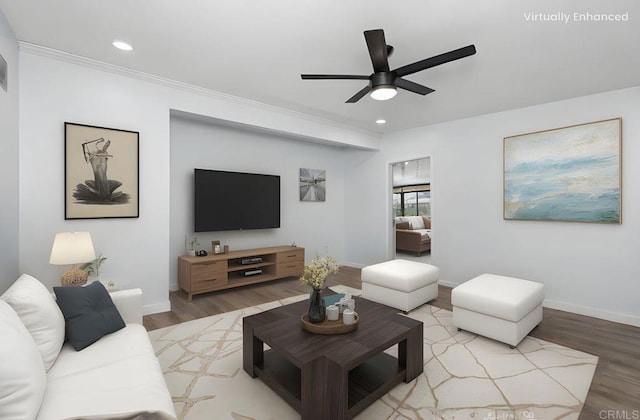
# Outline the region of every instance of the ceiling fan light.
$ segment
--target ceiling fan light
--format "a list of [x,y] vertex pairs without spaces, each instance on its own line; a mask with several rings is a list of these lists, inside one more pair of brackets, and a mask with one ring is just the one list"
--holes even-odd
[[370,94],[371,98],[378,100],[387,100],[393,98],[397,93],[395,86],[383,85],[374,88]]

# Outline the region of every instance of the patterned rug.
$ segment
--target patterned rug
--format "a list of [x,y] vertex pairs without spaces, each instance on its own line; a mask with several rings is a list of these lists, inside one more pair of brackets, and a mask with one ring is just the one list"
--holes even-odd
[[[506,345],[456,329],[452,324],[451,312],[425,304],[407,315],[424,323],[424,373],[409,384],[402,383],[357,416],[359,420],[382,419],[436,419],[513,420],[577,419],[584,403],[598,360],[595,356],[531,337],[525,338],[515,350]],[[291,407],[260,380],[251,378],[242,368],[242,317],[308,298],[302,295],[295,297],[196,320],[153,331],[149,335],[161,364],[180,419],[263,419],[284,420],[301,418]],[[337,292],[359,294],[359,290],[339,286],[331,288]]]

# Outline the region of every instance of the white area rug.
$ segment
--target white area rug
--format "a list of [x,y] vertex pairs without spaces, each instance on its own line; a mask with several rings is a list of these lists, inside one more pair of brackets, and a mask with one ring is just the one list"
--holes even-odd
[[[589,389],[598,358],[588,354],[531,337],[526,337],[515,350],[506,345],[465,332],[458,332],[452,324],[451,312],[425,304],[408,315],[424,323],[424,373],[409,384],[402,383],[357,416],[359,420],[382,419],[472,419],[476,420],[549,419],[577,419]],[[153,331],[149,334],[161,364],[180,419],[300,419],[293,409],[258,378],[252,379],[242,368],[242,317],[308,298],[302,295],[296,297],[200,319]],[[337,292],[359,294],[359,290],[340,286],[331,288]]]

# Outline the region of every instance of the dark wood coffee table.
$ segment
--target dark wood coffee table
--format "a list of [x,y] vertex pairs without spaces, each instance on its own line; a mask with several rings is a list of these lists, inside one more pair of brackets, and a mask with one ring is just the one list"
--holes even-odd
[[[356,298],[356,310],[360,317],[358,328],[351,333],[335,335],[319,335],[306,332],[301,325],[300,316],[308,310],[308,299],[243,318],[243,369],[253,377],[259,377],[297,411],[301,414],[302,420],[313,419],[326,420],[351,419],[402,381],[410,382],[423,372],[423,329],[422,322],[398,314],[398,310],[360,298]],[[396,344],[398,358],[383,352]],[[264,351],[265,344],[271,349]]]

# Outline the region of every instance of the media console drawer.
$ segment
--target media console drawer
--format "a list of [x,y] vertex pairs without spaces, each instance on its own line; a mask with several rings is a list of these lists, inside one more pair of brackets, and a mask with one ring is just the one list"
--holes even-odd
[[226,271],[221,273],[217,273],[215,277],[205,279],[201,279],[193,280],[191,284],[192,292],[205,292],[209,291],[213,288],[217,289],[227,284],[228,277]]
[[304,249],[296,249],[291,251],[286,252],[278,253],[276,257],[276,263],[280,263],[292,261],[304,261]]
[[298,274],[302,274],[304,270],[304,261],[291,261],[277,264],[276,273],[279,276],[285,277],[286,276],[290,276]]
[[222,261],[209,261],[201,263],[191,265],[191,276],[192,280],[204,280],[216,275],[218,273],[224,272],[226,274],[227,269],[228,265],[226,260]]
[[[178,257],[178,279],[180,289],[188,293],[189,301],[193,300],[192,295],[275,280],[280,278],[303,274],[304,266],[304,248],[288,246],[271,247],[242,250],[202,257],[196,257],[182,256]],[[245,268],[260,271],[251,276],[242,275]],[[240,265],[241,260],[257,259],[255,264]]]

